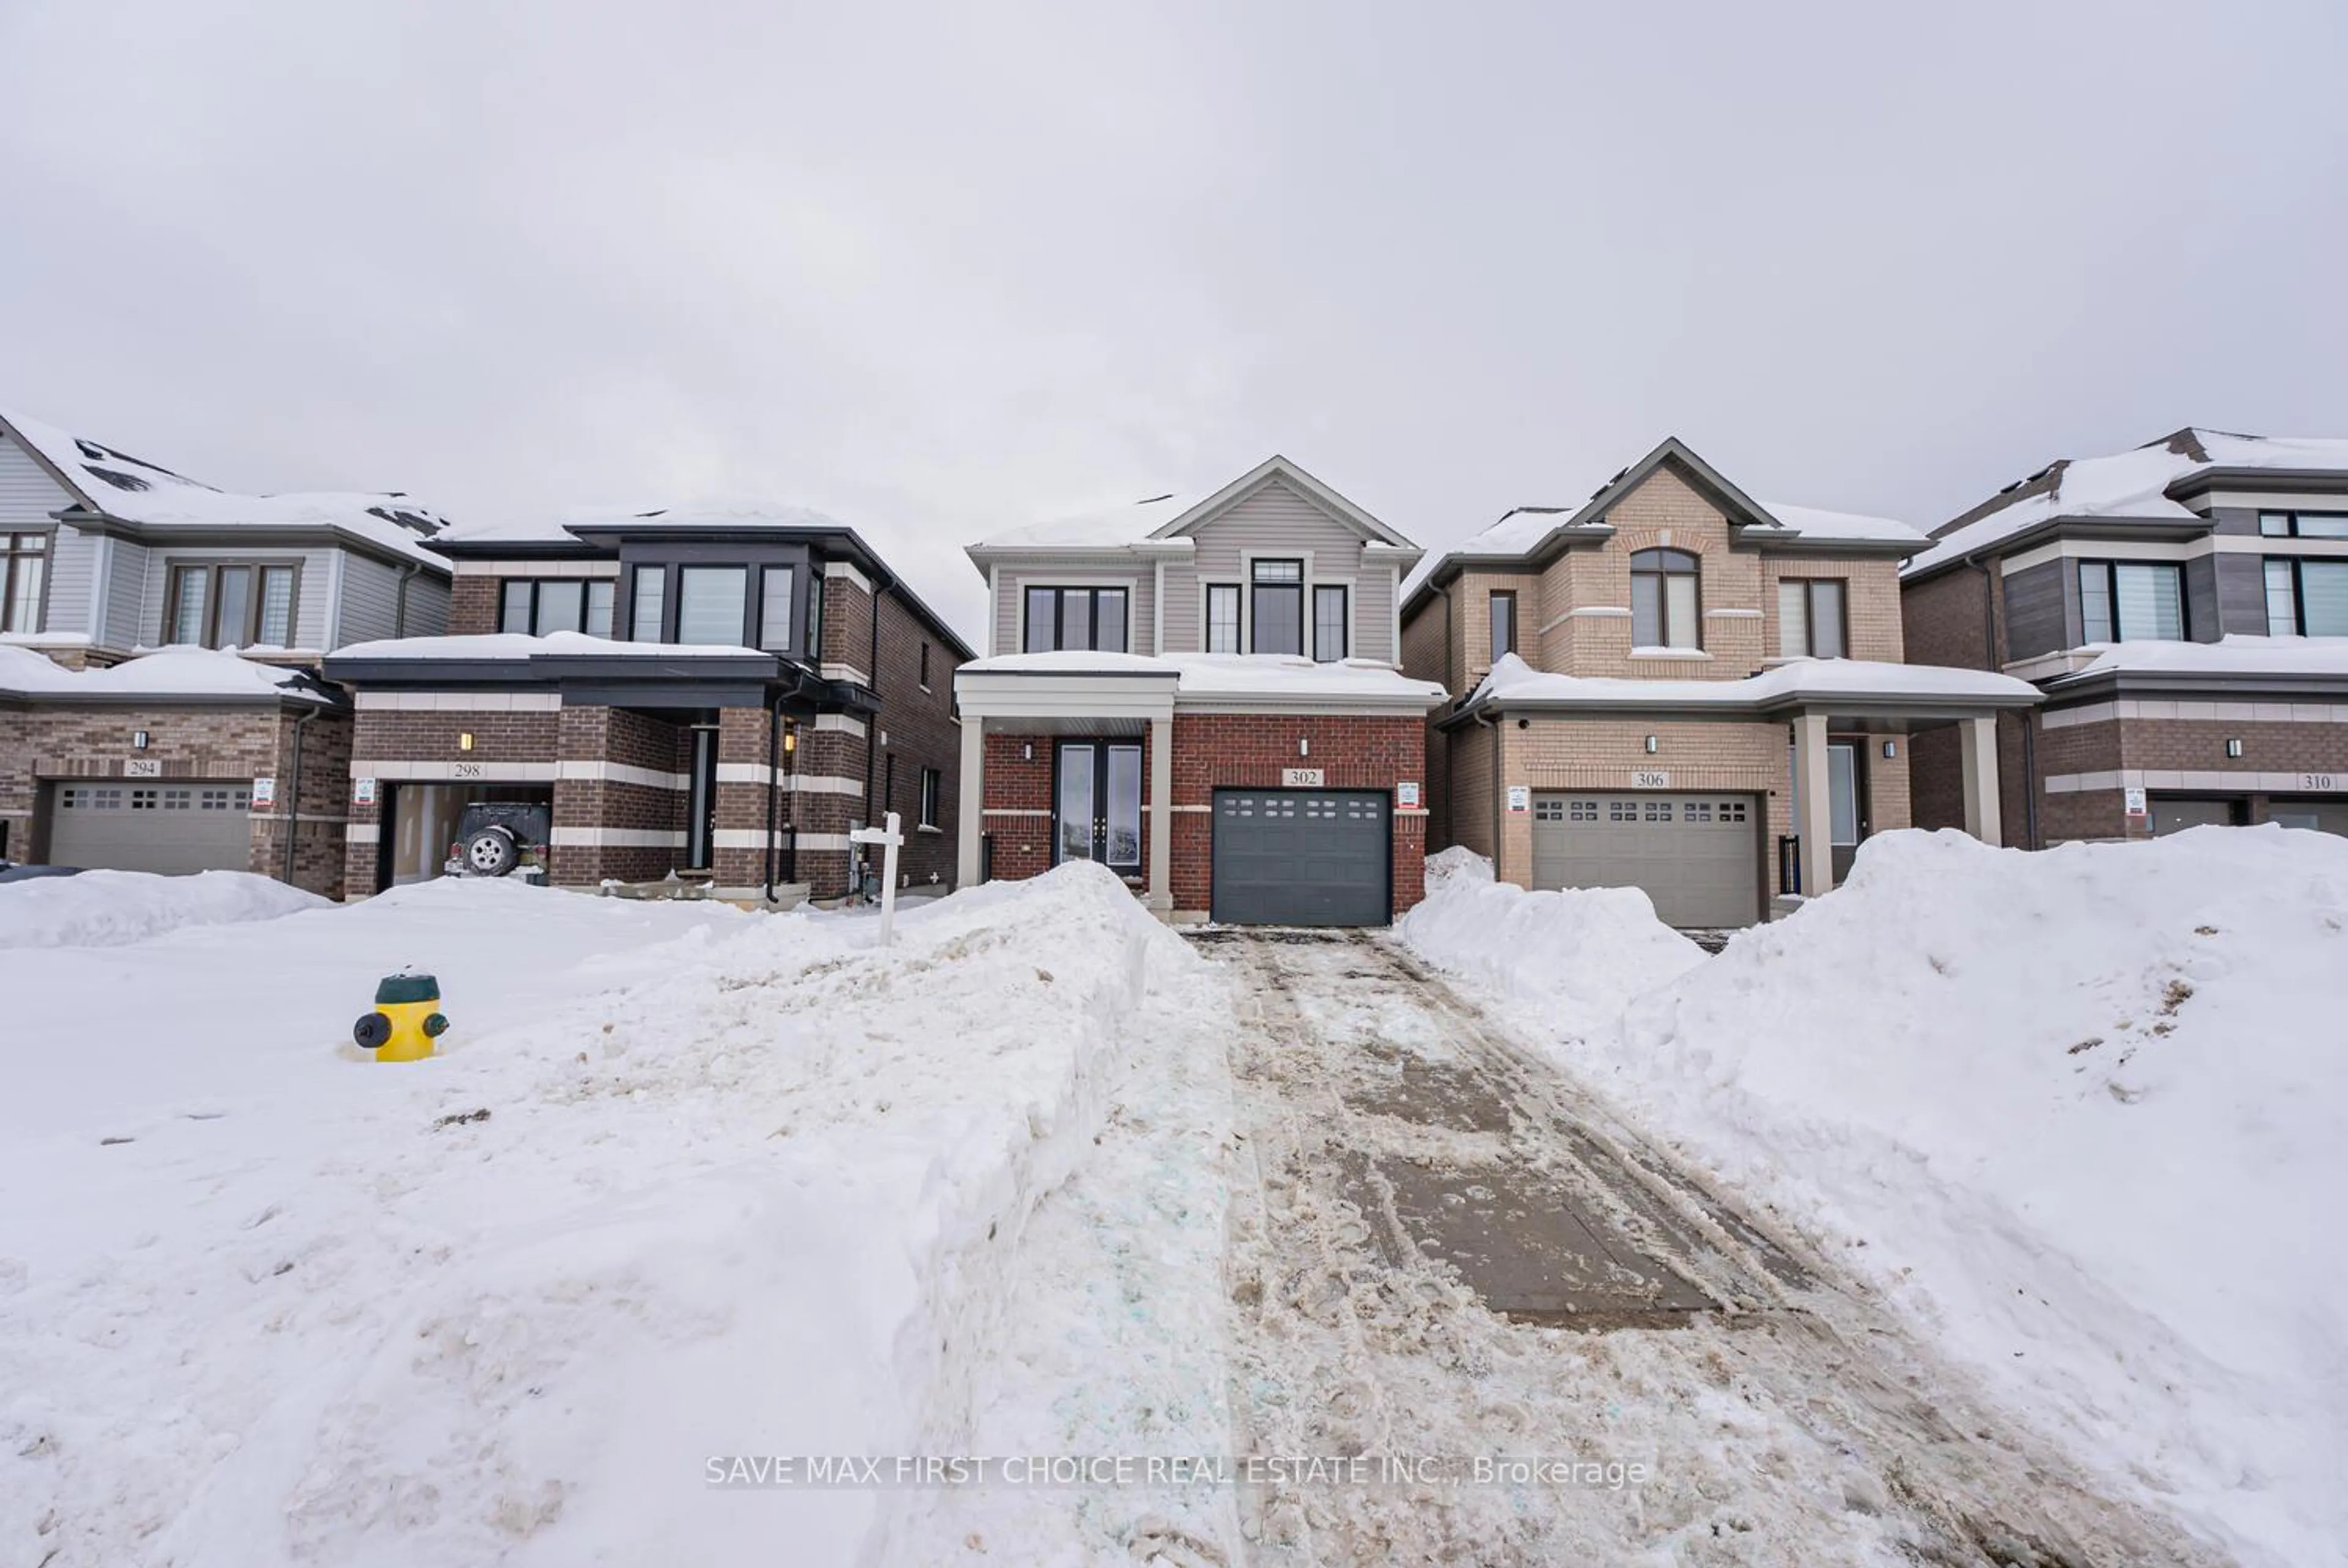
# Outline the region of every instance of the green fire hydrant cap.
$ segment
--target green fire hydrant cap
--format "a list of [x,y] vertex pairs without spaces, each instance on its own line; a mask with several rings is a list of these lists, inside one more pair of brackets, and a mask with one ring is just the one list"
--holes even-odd
[[441,998],[436,977],[423,974],[402,974],[386,977],[380,981],[375,999],[377,1005],[437,1001]]

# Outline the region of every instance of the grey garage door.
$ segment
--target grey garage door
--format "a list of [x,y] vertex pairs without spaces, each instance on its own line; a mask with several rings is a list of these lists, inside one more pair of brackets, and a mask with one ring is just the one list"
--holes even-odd
[[1637,886],[1648,892],[1663,922],[1680,927],[1733,927],[1752,923],[1761,916],[1757,810],[1753,796],[1688,793],[1558,792],[1533,795],[1533,884],[1536,888]]
[[251,787],[247,781],[68,781],[56,785],[47,859],[57,865],[178,874],[211,869],[249,870],[251,855]]
[[1376,926],[1389,922],[1390,809],[1386,796],[1379,792],[1218,790],[1213,800],[1211,917],[1221,923],[1307,926]]

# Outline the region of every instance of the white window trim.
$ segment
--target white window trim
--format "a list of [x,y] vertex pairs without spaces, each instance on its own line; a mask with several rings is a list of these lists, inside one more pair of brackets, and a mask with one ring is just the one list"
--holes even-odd
[[1344,651],[1339,661],[1360,657],[1358,646],[1358,579],[1333,578],[1326,582],[1308,584],[1307,599],[1305,658],[1319,662],[1313,641],[1317,631],[1317,615],[1313,595],[1322,587],[1343,588],[1345,597]]
[[[1138,640],[1135,623],[1138,618],[1139,578],[1109,574],[1076,573],[1043,573],[1033,577],[1014,577],[1015,642],[1013,652],[1026,652],[1027,595],[1030,589],[1072,589],[1124,588],[1127,591],[1127,652],[1133,651]],[[1150,608],[1153,623],[1158,618],[1156,604]]]
[[[1311,656],[1310,638],[1313,589],[1315,584],[1314,551],[1310,548],[1259,548],[1241,551],[1241,653],[1252,655],[1253,608],[1254,583],[1253,566],[1256,560],[1298,560],[1302,562],[1303,654],[1309,660]],[[1355,596],[1349,591],[1348,616],[1353,614],[1352,600]]]
[[1246,651],[1248,641],[1248,583],[1225,578],[1210,578],[1202,574],[1198,579],[1199,621],[1197,648],[1201,653],[1210,651],[1211,630],[1209,589],[1219,587],[1237,589],[1240,598],[1238,630],[1241,652]]

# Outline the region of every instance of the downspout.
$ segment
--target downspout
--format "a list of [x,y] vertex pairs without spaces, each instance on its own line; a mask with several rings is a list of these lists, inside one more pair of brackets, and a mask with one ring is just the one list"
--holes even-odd
[[410,563],[402,569],[396,590],[394,638],[403,638],[407,635],[406,616],[408,586],[413,578],[420,574],[420,564]]
[[[894,585],[895,579],[880,570],[876,562],[871,593],[870,641],[867,670],[871,691],[878,703],[880,697],[878,656],[880,611],[882,595]],[[881,825],[874,812],[873,787],[874,763],[880,736],[883,733],[880,723],[885,712],[877,707],[872,722],[868,728],[864,784],[865,822],[870,826]]]
[[777,876],[779,789],[783,696],[778,692],[770,717],[766,852],[765,858],[765,903],[773,904]]
[[304,733],[307,723],[317,715],[317,707],[311,703],[294,721],[292,757],[292,776],[289,789],[283,880],[292,886],[294,880],[296,841],[298,833]]
[[1471,712],[1471,721],[1489,732],[1494,751],[1493,763],[1494,777],[1491,802],[1491,843],[1495,881],[1498,881],[1499,852],[1503,843],[1504,815],[1502,806],[1506,787],[1502,774],[1501,741],[1499,727],[1479,708]]

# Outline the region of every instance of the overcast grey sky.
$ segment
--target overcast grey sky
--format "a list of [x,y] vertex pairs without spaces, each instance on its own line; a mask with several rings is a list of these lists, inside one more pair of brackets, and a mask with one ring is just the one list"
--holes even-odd
[[967,631],[978,626],[983,587],[957,547],[987,531],[1097,503],[1220,484],[1278,449],[1424,544],[1446,546],[1519,503],[1570,502],[1673,433],[1761,497],[1938,522],[2052,456],[2130,446],[2188,422],[2271,433],[2348,435],[2348,7],[2336,0],[2024,2],[1609,5],[848,5],[269,0],[0,0],[0,403],[230,487],[403,487],[463,517],[725,494],[819,506],[859,526]]

